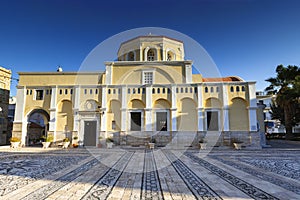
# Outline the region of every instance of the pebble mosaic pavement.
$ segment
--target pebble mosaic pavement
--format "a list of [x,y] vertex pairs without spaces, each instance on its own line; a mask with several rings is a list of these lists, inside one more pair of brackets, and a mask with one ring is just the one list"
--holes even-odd
[[211,151],[191,149],[187,150],[177,150],[158,148],[151,150],[143,148],[122,148],[116,147],[112,149],[82,148],[65,150],[52,148],[48,149],[32,148],[13,149],[5,148],[0,148],[0,199],[22,199],[26,200],[53,199],[175,199],[232,199],[300,199],[300,145],[299,148],[289,149],[278,149],[270,148],[259,150],[219,150],[215,149]]

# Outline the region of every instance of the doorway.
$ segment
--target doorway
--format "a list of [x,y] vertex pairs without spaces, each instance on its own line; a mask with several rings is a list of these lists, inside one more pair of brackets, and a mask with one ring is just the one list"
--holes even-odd
[[96,136],[97,132],[96,134],[97,126],[97,121],[85,121],[84,124],[84,145],[87,146],[96,146]]
[[131,117],[130,130],[133,131],[141,131],[141,112],[131,112],[130,115],[131,113]]
[[167,131],[167,112],[156,112],[156,130],[159,131]]
[[218,131],[219,129],[219,124],[218,111],[207,111],[207,116],[206,120],[207,124],[207,130],[210,131]]

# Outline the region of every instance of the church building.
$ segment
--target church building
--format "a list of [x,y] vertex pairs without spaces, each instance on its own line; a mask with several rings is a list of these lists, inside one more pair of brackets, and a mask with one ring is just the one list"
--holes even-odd
[[53,135],[55,141],[60,141],[66,137],[72,139],[75,135],[84,146],[97,146],[104,138],[113,137],[115,145],[143,145],[147,142],[154,139],[157,145],[165,146],[180,138],[190,138],[191,145],[196,145],[199,141],[210,137],[216,140],[216,146],[231,146],[233,140],[242,140],[248,146],[259,148],[259,135],[257,130],[255,82],[248,82],[236,76],[226,77],[204,77],[200,74],[192,74],[193,61],[185,59],[184,45],[182,41],[164,36],[155,36],[151,35],[137,37],[122,43],[117,53],[117,60],[104,62],[105,72],[65,72],[61,70],[54,72],[19,72],[19,82],[17,88],[16,114],[13,129],[13,135],[21,138],[23,145],[29,145],[32,139],[30,127],[31,123],[39,124],[44,127],[40,135]]

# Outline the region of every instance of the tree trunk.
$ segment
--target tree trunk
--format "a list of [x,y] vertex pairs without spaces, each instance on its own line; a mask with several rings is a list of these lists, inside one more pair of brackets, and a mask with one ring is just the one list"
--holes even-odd
[[293,138],[293,134],[292,131],[293,127],[292,122],[292,117],[293,117],[292,115],[293,111],[292,113],[292,108],[291,104],[287,102],[288,103],[285,103],[284,109],[285,123],[286,135],[286,139],[288,139],[288,140]]

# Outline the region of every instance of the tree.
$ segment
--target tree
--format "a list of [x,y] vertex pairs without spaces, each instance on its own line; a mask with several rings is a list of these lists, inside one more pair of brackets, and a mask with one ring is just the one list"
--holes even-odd
[[300,88],[300,68],[296,66],[292,66],[290,65],[286,67],[282,65],[278,65],[276,69],[277,76],[265,80],[271,84],[265,89],[269,94],[276,94],[276,98],[275,101],[277,106],[283,110],[283,115],[284,121],[281,122],[285,125],[286,131],[286,138],[289,139],[293,137],[292,133],[292,129],[295,124],[299,121],[299,107],[300,92],[299,94]]

